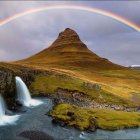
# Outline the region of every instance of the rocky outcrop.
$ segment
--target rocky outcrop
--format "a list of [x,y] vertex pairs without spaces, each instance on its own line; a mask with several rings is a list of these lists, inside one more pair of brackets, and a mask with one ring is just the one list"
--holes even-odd
[[86,82],[83,83],[84,88],[89,89],[95,89],[93,90],[100,91],[101,90],[101,86],[98,84],[94,84]]
[[[100,108],[100,109],[107,108],[118,111],[124,111],[128,112],[133,111],[138,111],[138,108],[132,108],[124,107],[120,105],[108,104],[103,103],[99,103],[95,101],[90,98],[83,92],[81,92],[77,90],[72,90],[60,88],[58,88],[55,92],[54,97],[53,95],[53,99],[56,105],[57,104],[66,103],[74,105],[81,107]],[[96,84],[91,84],[90,87],[91,89],[91,87],[95,89],[96,86],[98,91],[99,89],[100,91],[100,86]],[[89,83],[88,84],[89,86]],[[87,87],[87,84],[86,85]]]
[[91,118],[90,121],[89,125],[88,130],[93,132],[97,130],[96,129],[98,128],[98,126],[97,122],[95,118]]
[[55,91],[55,94],[53,98],[54,98],[55,103],[65,103],[74,104],[78,106],[84,106],[82,107],[86,106],[90,106],[89,105],[91,101],[88,97],[84,92],[81,92],[77,90],[72,90],[60,88],[56,88],[58,89]]
[[0,68],[0,94],[1,94],[5,97],[14,97],[15,95],[15,80],[14,80],[16,73],[15,73],[12,71],[8,69],[2,68]]

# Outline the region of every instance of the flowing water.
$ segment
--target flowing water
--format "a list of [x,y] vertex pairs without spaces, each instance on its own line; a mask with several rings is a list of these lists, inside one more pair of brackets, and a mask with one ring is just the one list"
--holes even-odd
[[16,84],[17,96],[17,100],[21,102],[23,105],[28,107],[31,106],[36,106],[42,104],[42,102],[38,100],[32,99],[29,91],[26,85],[20,77],[16,76],[15,80],[16,78]]
[[[0,95],[0,140],[2,139],[15,140],[27,140],[19,135],[23,132],[26,131],[33,131],[41,133],[39,134],[40,136],[45,133],[46,134],[51,136],[55,140],[113,140],[118,140],[123,139],[127,140],[131,139],[140,139],[140,128],[122,130],[114,131],[115,132],[101,130],[97,130],[96,132],[89,133],[80,131],[73,128],[67,127],[63,127],[56,125],[52,124],[52,118],[47,115],[46,113],[47,113],[52,109],[53,105],[52,101],[49,99],[44,98],[34,99],[31,98],[29,91],[27,87],[20,77],[16,77],[16,83],[18,98],[18,100],[26,106],[26,112],[18,114],[19,115],[9,116],[5,115],[6,110],[7,110],[6,106],[2,97]],[[36,107],[29,108],[29,106],[34,106],[35,104]],[[20,115],[20,119],[18,119],[19,117]],[[46,140],[48,139],[44,139],[42,140]],[[36,139],[38,138],[37,136]]]
[[0,96],[0,118],[1,118],[5,115],[6,107],[5,103],[1,95]]
[[53,105],[51,100],[43,98],[44,99],[39,99],[43,101],[43,104],[40,104],[42,105],[32,108],[27,108],[27,112],[20,114],[20,118],[15,125],[0,126],[0,139],[27,140],[27,139],[20,137],[19,136],[20,133],[27,130],[30,131],[30,130],[39,131],[43,132],[53,137],[54,139],[55,140],[113,140],[111,139],[118,140],[123,139],[127,140],[132,139],[130,140],[135,139],[139,140],[140,138],[140,128],[130,129],[115,131],[114,132],[108,131],[98,130],[95,132],[90,133],[84,132],[79,131],[73,128],[63,127],[57,126],[52,124],[52,118],[45,114],[51,110],[53,106]]
[[10,116],[6,115],[5,113],[7,109],[6,105],[4,101],[4,100],[0,94],[0,126],[6,125],[13,124],[18,120],[19,116],[20,115],[16,115]]

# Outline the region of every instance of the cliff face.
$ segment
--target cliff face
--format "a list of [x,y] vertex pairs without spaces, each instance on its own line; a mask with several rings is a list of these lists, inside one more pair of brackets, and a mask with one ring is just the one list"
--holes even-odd
[[16,74],[12,71],[4,68],[0,68],[0,93],[5,97],[14,97],[15,95],[15,76]]

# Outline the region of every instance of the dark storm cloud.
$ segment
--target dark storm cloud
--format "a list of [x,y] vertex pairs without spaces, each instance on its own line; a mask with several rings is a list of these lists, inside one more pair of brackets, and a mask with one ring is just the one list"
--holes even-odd
[[[0,28],[0,61],[8,61],[20,59],[25,58],[33,54],[38,52],[47,47],[55,40],[58,35],[64,28],[69,27],[77,31],[81,38],[81,40],[87,44],[89,48],[99,54],[100,56],[105,57],[116,63],[125,65],[136,64],[140,64],[139,58],[140,48],[139,43],[140,45],[140,34],[125,25],[110,18],[92,13],[80,11],[70,10],[63,10],[59,11],[55,10],[53,11],[41,12],[34,14],[29,15],[15,20]],[[8,2],[0,1],[0,8],[2,12],[0,12],[0,18],[1,20],[16,13],[35,7],[40,7],[46,5],[68,4],[72,4],[92,6],[109,11],[111,11],[139,24],[140,3],[140,2],[114,2],[90,2],[92,1],[84,2],[48,2],[34,2],[29,2],[25,1],[19,2]]]

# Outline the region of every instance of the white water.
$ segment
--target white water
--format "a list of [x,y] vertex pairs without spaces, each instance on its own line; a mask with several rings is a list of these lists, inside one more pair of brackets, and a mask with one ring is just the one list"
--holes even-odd
[[23,105],[28,107],[31,106],[36,106],[42,104],[42,102],[38,100],[32,99],[30,95],[30,93],[26,85],[22,80],[20,77],[16,76],[16,84],[17,96],[17,100],[21,102]]
[[5,113],[7,109],[6,105],[4,101],[4,100],[0,94],[0,127],[1,125],[14,124],[17,119],[18,121],[19,115],[15,115],[11,116],[5,115]]
[[3,117],[5,114],[6,109],[7,109],[4,101],[1,95],[0,96],[0,117]]

